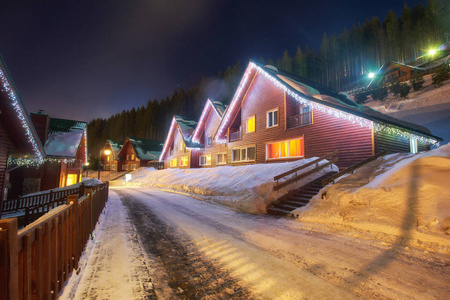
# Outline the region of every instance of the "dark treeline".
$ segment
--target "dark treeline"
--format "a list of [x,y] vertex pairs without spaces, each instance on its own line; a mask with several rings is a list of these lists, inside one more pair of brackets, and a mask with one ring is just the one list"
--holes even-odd
[[[319,50],[311,49],[306,45],[303,49],[298,45],[292,58],[287,50],[280,58],[266,60],[260,57],[261,62],[273,65],[280,69],[311,80],[340,91],[350,89],[363,78],[368,72],[375,71],[387,61],[396,61],[407,63],[424,54],[427,49],[438,47],[444,43],[448,42],[450,29],[450,0],[429,0],[425,7],[421,4],[415,5],[412,9],[405,3],[401,16],[396,16],[393,10],[389,11],[383,22],[377,16],[366,20],[364,24],[354,24],[350,30],[345,29],[337,36],[324,33]],[[106,139],[124,141],[127,136],[133,136],[163,141],[168,131],[172,115],[177,114],[192,120],[197,120],[208,96],[228,104],[244,70],[239,62],[233,66],[228,66],[224,72],[219,72],[218,77],[202,78],[199,85],[188,90],[178,89],[174,91],[171,97],[148,101],[147,105],[119,113],[107,119],[95,119],[88,124],[88,148],[91,155],[97,156]]]

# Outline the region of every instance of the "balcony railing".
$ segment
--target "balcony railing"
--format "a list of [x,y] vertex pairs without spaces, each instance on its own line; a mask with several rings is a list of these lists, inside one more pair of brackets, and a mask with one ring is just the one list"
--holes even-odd
[[230,142],[241,140],[241,131],[235,131],[237,132],[230,133]]
[[289,117],[287,117],[287,123],[286,125],[288,129],[311,124],[312,122],[312,113],[310,112],[306,112],[308,113],[305,113]]

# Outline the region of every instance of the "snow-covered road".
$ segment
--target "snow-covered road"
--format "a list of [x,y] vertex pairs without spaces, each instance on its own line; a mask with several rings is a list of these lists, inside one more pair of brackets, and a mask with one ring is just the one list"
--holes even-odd
[[154,189],[134,188],[119,188],[112,190],[118,193],[129,210],[132,222],[135,226],[153,267],[152,280],[155,286],[168,284],[174,294],[184,298],[201,298],[207,295],[219,298],[242,298],[293,299],[310,298],[314,299],[367,297],[398,298],[446,298],[450,291],[450,257],[408,249],[375,241],[362,240],[346,236],[336,236],[314,230],[304,224],[285,219],[281,219],[263,215],[251,215],[233,211],[228,208],[196,200],[188,196],[162,192]]

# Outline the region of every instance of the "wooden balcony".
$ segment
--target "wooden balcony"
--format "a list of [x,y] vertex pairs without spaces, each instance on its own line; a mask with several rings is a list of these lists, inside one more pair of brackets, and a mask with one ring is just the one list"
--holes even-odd
[[286,125],[287,129],[303,126],[312,124],[312,113],[310,112],[306,112],[308,113],[305,113],[289,117],[287,117],[286,122],[287,122]]
[[232,142],[241,140],[241,131],[235,131],[237,132],[230,133],[230,136],[229,141]]

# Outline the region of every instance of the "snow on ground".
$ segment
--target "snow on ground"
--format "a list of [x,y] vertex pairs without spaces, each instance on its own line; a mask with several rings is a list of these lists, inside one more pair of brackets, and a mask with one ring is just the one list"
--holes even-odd
[[79,263],[79,269],[72,273],[60,294],[58,299],[156,299],[150,278],[147,259],[137,238],[135,229],[129,219],[128,214],[120,199],[115,193],[111,193],[104,212],[100,217],[100,221],[94,232],[93,237],[86,246]]
[[[63,187],[51,189],[51,191],[55,192],[60,191],[72,189],[77,188],[83,183],[86,187],[95,186],[103,183],[103,182],[95,178],[82,178],[82,182],[81,182],[71,185]],[[31,193],[24,196],[32,196],[44,194],[49,193],[50,190],[43,190],[45,191],[40,191],[35,193]]]
[[[252,213],[266,213],[266,207],[272,203],[288,191],[284,188],[274,192],[275,183],[273,178],[278,175],[314,160],[317,158],[311,158],[285,163],[259,164],[240,166],[224,166],[212,168],[188,169],[176,169],[156,170],[153,168],[141,168],[132,172],[132,180],[125,183],[125,177],[110,183],[113,185],[120,185],[154,187],[169,189],[173,191],[183,192],[200,196],[201,199],[218,203],[229,206],[242,211]],[[301,186],[314,179],[324,175],[332,169],[328,167],[301,180],[294,184],[289,185],[288,189],[293,189]],[[298,173],[303,173],[311,170],[315,166],[310,166]],[[337,171],[337,167],[333,165],[333,170]]]
[[319,195],[315,196],[307,206],[294,211],[293,216],[297,217],[298,221],[305,222],[326,224],[329,228],[340,229],[351,227],[365,231],[377,232],[405,238],[409,243],[419,247],[424,246],[428,249],[450,253],[450,186],[448,182],[450,175],[450,143],[434,150],[417,154],[394,154],[385,156],[358,169],[353,174],[341,179],[336,183],[323,188]]

